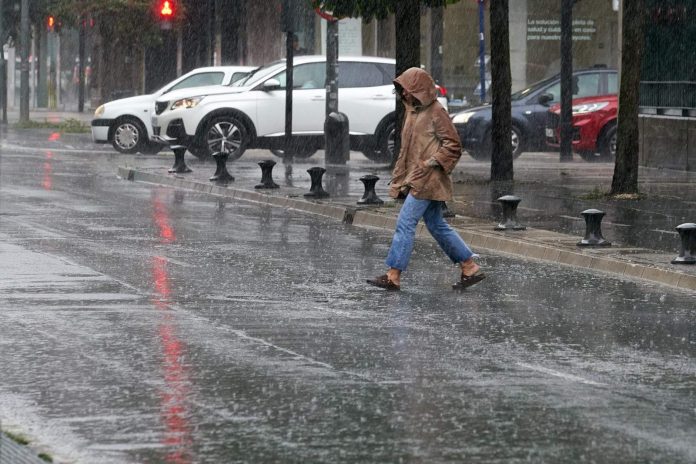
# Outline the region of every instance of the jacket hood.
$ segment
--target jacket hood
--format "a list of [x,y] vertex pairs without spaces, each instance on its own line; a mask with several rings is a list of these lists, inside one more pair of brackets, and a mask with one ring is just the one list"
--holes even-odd
[[398,89],[399,86],[405,89],[417,99],[423,106],[427,106],[434,102],[437,98],[437,92],[434,81],[429,73],[419,68],[413,67],[408,69],[395,79],[394,82]]

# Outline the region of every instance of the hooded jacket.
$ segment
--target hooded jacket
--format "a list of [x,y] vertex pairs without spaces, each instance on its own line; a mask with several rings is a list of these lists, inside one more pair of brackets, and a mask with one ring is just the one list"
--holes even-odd
[[419,101],[413,106],[404,101],[406,107],[405,118],[401,134],[401,148],[392,173],[389,195],[396,199],[403,190],[408,189],[413,196],[419,199],[446,201],[452,199],[452,182],[449,176],[461,156],[461,143],[457,132],[451,121],[447,112],[437,100],[437,92],[433,79],[426,71],[415,67],[408,69],[393,81],[397,90],[405,89]]

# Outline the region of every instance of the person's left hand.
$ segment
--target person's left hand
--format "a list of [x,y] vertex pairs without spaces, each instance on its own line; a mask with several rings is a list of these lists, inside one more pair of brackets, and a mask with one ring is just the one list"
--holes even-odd
[[423,167],[426,168],[436,168],[440,167],[440,165],[435,158],[432,157],[427,160],[423,162]]

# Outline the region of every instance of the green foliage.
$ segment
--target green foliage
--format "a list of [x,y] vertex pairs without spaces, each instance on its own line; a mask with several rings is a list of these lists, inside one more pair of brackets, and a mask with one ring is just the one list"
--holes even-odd
[[30,443],[28,439],[21,435],[5,431],[5,435],[12,440],[17,443],[21,445],[27,445]]
[[[335,17],[362,17],[365,22],[369,22],[373,19],[385,19],[389,14],[394,13],[401,0],[311,0],[313,8],[320,7],[326,11],[330,11]],[[460,0],[420,0],[421,5],[427,7],[440,7],[449,4],[457,3]]]
[[20,129],[55,129],[65,133],[86,133],[90,131],[89,127],[81,121],[73,118],[70,118],[58,123],[46,121],[38,121],[30,120],[27,122],[20,122],[14,125],[15,128]]
[[104,39],[121,43],[125,46],[140,45],[144,43],[153,43],[158,39],[159,26],[157,22],[155,7],[156,3],[151,0],[41,0],[46,3],[45,10],[49,12],[54,16],[66,27],[78,28],[81,21],[87,19],[92,20]]
[[41,453],[37,456],[41,459],[46,462],[51,463],[53,462],[53,459],[49,454],[45,453]]

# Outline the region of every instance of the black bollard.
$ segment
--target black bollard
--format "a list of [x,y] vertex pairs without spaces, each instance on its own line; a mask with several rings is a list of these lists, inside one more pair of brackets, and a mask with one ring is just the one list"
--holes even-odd
[[504,195],[496,200],[502,205],[503,217],[502,222],[497,225],[494,229],[497,230],[526,230],[526,226],[519,224],[517,217],[517,207],[521,200],[519,197],[511,195]]
[[380,177],[373,175],[365,175],[359,179],[364,185],[365,190],[364,194],[360,200],[356,203],[360,205],[367,204],[373,204],[380,205],[384,203],[377,195],[375,191],[375,186]]
[[261,183],[255,186],[256,189],[275,189],[280,187],[273,181],[272,174],[273,167],[276,165],[276,162],[271,160],[266,160],[258,163],[261,168],[262,172],[262,176]]
[[172,148],[175,155],[175,161],[173,167],[168,170],[169,173],[188,173],[193,171],[185,164],[184,156],[186,151],[186,147],[176,146]]
[[442,209],[442,214],[444,218],[451,218],[456,217],[456,214],[449,209],[446,203],[447,202],[443,202]]
[[322,184],[322,178],[327,169],[320,167],[312,167],[306,171],[310,174],[311,182],[310,192],[304,194],[305,197],[322,198],[329,197],[329,193],[324,190]]
[[612,244],[603,238],[601,231],[601,223],[602,219],[605,214],[604,212],[596,209],[589,209],[580,213],[584,216],[586,224],[586,231],[584,239],[577,243],[578,246],[609,246]]
[[212,155],[216,162],[216,170],[213,176],[209,178],[210,181],[214,181],[220,183],[228,183],[234,181],[234,177],[228,172],[226,168],[226,164],[229,154],[226,152],[217,152],[212,154]]
[[685,223],[676,227],[681,239],[681,248],[679,256],[671,261],[672,264],[696,264],[696,223]]

